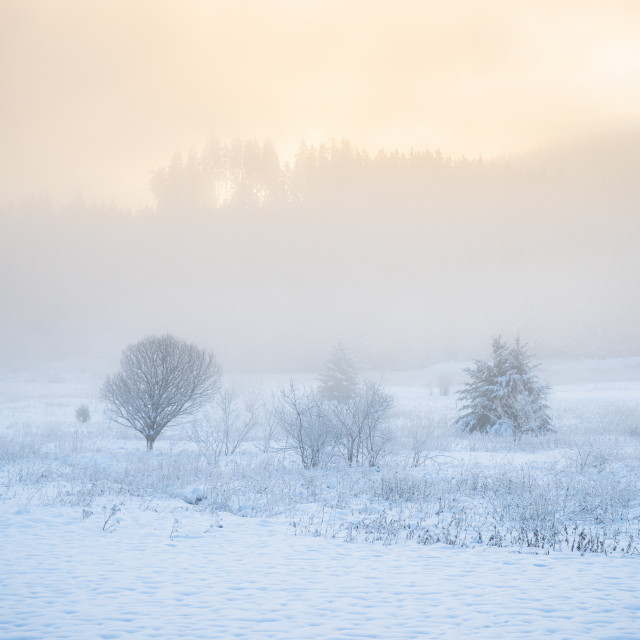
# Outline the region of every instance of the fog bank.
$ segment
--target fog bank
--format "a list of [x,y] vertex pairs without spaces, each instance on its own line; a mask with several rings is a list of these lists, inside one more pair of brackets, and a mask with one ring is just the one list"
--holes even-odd
[[[640,355],[640,267],[638,206],[640,190],[634,171],[640,164],[638,133],[549,154],[495,162],[455,162],[431,153],[369,157],[347,144],[305,149],[291,170],[305,187],[265,197],[266,190],[239,191],[222,206],[198,203],[182,188],[176,197],[135,215],[79,201],[61,211],[38,201],[5,208],[0,218],[1,317],[0,358],[4,366],[20,366],[55,359],[115,358],[126,344],[154,332],[172,332],[215,349],[224,368],[239,371],[314,370],[336,342],[342,342],[368,365],[379,368],[422,367],[439,361],[483,357],[492,334],[520,335],[540,357],[604,357]],[[287,175],[276,156],[275,185]]]

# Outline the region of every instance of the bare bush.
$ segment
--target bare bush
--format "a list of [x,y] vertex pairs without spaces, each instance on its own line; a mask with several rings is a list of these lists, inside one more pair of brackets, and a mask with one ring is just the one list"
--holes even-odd
[[393,397],[385,392],[382,382],[365,381],[351,396],[327,401],[327,409],[334,427],[335,443],[348,465],[362,465],[375,466],[391,441],[391,432],[386,423],[390,409],[393,405]]
[[438,375],[437,379],[437,383],[440,396],[448,396],[450,393],[451,387],[454,379],[454,375],[452,371],[448,370],[442,370]]
[[272,393],[268,401],[261,402],[260,412],[262,417],[258,429],[258,436],[256,444],[259,451],[266,454],[272,451],[274,447],[274,443],[281,431],[281,426],[278,418],[279,410],[279,398],[277,394]]
[[297,452],[305,469],[317,467],[326,460],[327,453],[332,442],[333,432],[331,422],[328,416],[325,403],[313,388],[299,388],[292,380],[288,387],[280,389],[278,402],[275,408],[276,421],[286,436],[291,448]]
[[444,419],[429,415],[411,414],[396,422],[396,427],[403,442],[408,466],[417,467],[424,465],[434,454],[437,442],[439,449],[443,449],[443,443],[438,441],[438,435],[443,429]]
[[580,438],[572,437],[569,448],[564,452],[564,458],[576,471],[581,473],[589,469],[603,470],[606,466],[608,457],[605,449],[606,443],[602,443],[602,438],[598,439],[585,437]]
[[217,397],[215,405],[200,419],[193,422],[190,437],[209,464],[216,464],[222,455],[226,456],[233,455],[246,440],[256,426],[258,410],[258,404],[254,397],[247,398],[245,402],[241,401],[232,389],[226,389]]
[[394,403],[393,396],[385,391],[382,382],[375,383],[371,381],[366,381],[359,395],[360,413],[363,419],[363,437],[362,450],[368,466],[375,466],[386,452],[393,436],[387,424],[388,415]]

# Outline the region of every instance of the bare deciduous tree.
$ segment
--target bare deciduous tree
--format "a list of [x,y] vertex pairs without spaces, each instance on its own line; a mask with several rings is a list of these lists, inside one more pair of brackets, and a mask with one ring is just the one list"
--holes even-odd
[[121,358],[121,370],[116,374],[107,378],[102,389],[106,417],[116,423],[134,429],[143,435],[146,440],[148,450],[152,450],[155,441],[165,427],[179,418],[195,414],[213,398],[220,388],[221,371],[213,352],[204,349],[170,335],[150,336],[124,349]]
[[318,467],[324,458],[332,439],[332,425],[325,409],[325,404],[314,389],[299,389],[292,380],[287,388],[280,389],[279,401],[276,407],[276,421],[286,436],[292,447],[299,455],[304,468]]

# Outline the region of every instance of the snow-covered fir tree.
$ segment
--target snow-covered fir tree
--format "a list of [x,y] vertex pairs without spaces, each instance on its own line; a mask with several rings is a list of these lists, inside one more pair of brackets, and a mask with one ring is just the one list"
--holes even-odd
[[339,344],[334,349],[318,379],[318,391],[321,397],[326,400],[337,401],[345,401],[355,396],[359,389],[359,373],[357,363],[346,350],[343,345]]
[[466,433],[480,432],[517,437],[527,434],[537,435],[552,431],[547,399],[551,389],[542,384],[534,371],[538,365],[532,362],[532,357],[517,337],[513,346],[509,346],[499,335],[491,341],[492,362],[475,361],[473,366],[464,370],[471,380],[457,393],[463,403],[456,424]]

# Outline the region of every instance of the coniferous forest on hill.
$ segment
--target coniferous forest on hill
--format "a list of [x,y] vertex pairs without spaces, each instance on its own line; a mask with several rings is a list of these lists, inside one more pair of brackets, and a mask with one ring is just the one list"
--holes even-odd
[[250,370],[312,369],[332,345],[341,340],[373,367],[420,366],[440,360],[470,359],[495,332],[524,335],[542,357],[607,357],[638,354],[639,289],[640,185],[634,174],[640,163],[640,134],[634,134],[506,159],[452,159],[439,152],[421,151],[369,153],[345,141],[316,146],[301,144],[293,159],[281,160],[273,143],[238,139],[225,143],[214,138],[201,148],[175,155],[147,176],[156,204],[138,212],[78,198],[58,208],[45,198],[5,205],[0,216],[0,265],[3,271],[2,298],[8,312],[2,327],[5,363],[39,358],[108,357],[143,331],[172,331],[212,346],[228,367]]

